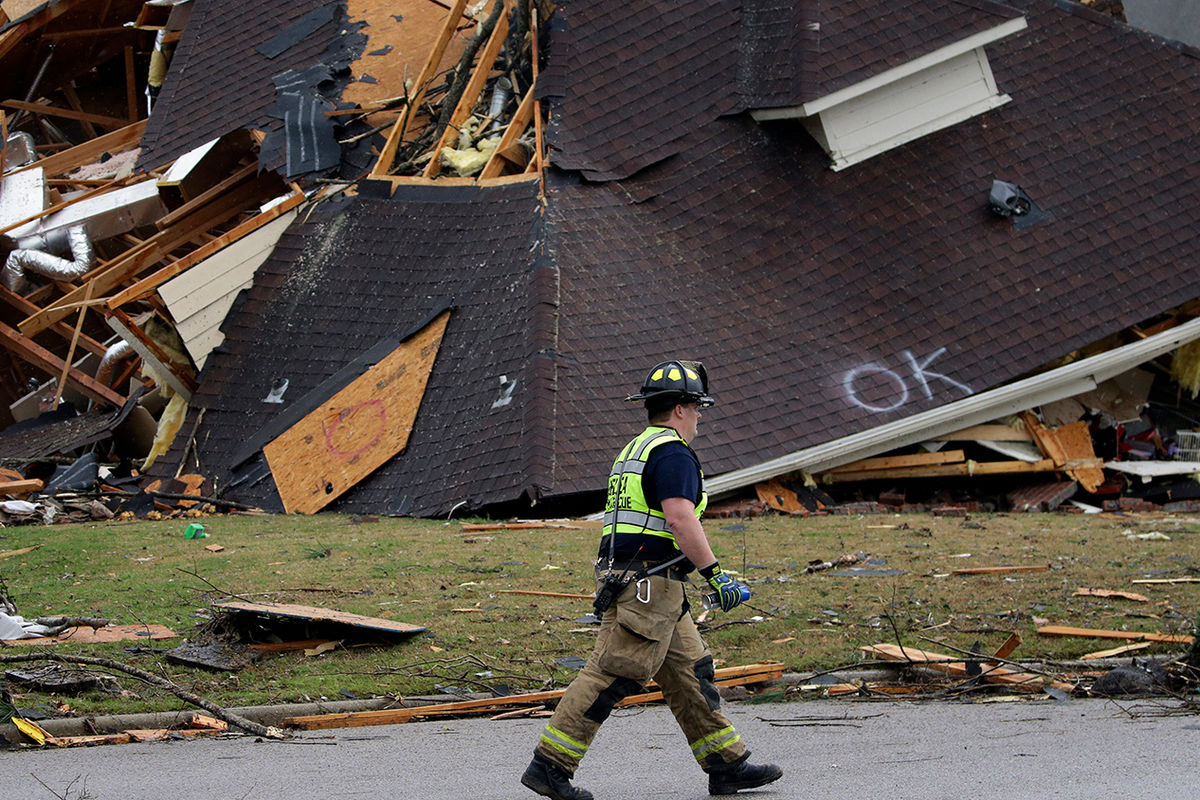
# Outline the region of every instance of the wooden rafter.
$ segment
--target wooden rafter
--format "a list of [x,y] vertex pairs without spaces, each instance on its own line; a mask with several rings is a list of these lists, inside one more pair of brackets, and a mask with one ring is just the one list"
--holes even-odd
[[535,102],[534,97],[535,86],[531,86],[506,129],[496,149],[479,175],[480,181],[498,177],[501,173],[506,158],[504,154],[508,148],[516,145],[517,141],[524,133],[533,115]]
[[114,130],[120,129],[129,125],[127,120],[81,111],[53,106],[48,103],[27,102],[18,100],[9,99],[0,102],[0,106],[39,115],[44,115],[90,123]]
[[93,292],[97,297],[106,294],[168,256],[171,252],[190,241],[201,232],[226,222],[274,192],[278,178],[272,173],[265,173],[257,178],[242,184],[226,195],[189,215],[113,260],[94,270],[80,280],[81,286],[70,291],[58,300],[22,321],[19,327],[24,335],[31,336],[69,315],[71,304],[80,302],[84,294],[83,283],[94,282]]
[[126,401],[121,395],[93,378],[69,366],[66,362],[9,326],[0,322],[0,344],[19,358],[30,363],[49,374],[53,375],[66,374],[66,380],[78,389],[84,395],[100,403],[120,407]]
[[376,178],[383,177],[389,173],[400,144],[411,127],[414,117],[418,113],[430,82],[434,76],[449,43],[462,18],[466,5],[466,0],[455,0],[454,6],[450,9],[443,27],[428,56],[414,85],[416,93],[410,100],[404,112],[398,119],[390,132],[377,162],[371,173],[371,177]]
[[146,125],[146,120],[141,120],[122,128],[41,159],[23,167],[13,170],[12,174],[34,168],[42,168],[47,177],[62,175],[79,167],[94,162],[107,152],[115,153],[135,147],[140,141]]
[[439,140],[432,150],[432,156],[422,175],[427,178],[433,178],[439,172],[441,165],[441,150],[457,137],[462,126],[470,116],[476,104],[501,48],[507,36],[509,25],[509,3],[505,0],[494,0],[505,4],[488,41],[479,56],[470,79]]

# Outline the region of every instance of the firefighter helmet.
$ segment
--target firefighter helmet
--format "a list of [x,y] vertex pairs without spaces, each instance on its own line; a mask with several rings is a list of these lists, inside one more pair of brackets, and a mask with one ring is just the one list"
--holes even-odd
[[695,402],[701,407],[708,407],[715,404],[715,399],[708,394],[708,377],[705,367],[698,361],[671,360],[656,365],[647,376],[639,393],[628,396],[626,401],[634,401],[676,397],[682,402]]

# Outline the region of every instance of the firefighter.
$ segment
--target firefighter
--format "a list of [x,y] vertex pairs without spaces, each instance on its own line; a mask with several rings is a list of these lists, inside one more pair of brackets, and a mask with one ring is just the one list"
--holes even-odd
[[566,691],[535,747],[533,759],[520,780],[525,786],[554,800],[591,800],[593,795],[570,781],[600,726],[623,698],[641,692],[651,678],[658,684],[701,769],[708,774],[710,794],[723,795],[768,784],[783,776],[779,766],[749,764],[749,752],[729,719],[721,712],[712,656],[692,620],[683,585],[695,568],[711,588],[713,600],[726,612],[750,598],[749,588],[722,570],[709,544],[700,520],[707,501],[699,459],[692,449],[702,409],[713,405],[706,370],[700,362],[672,360],[654,366],[632,401],[644,401],[649,425],[618,454],[609,477],[603,532],[596,564],[597,581],[596,608],[601,624],[593,654]]

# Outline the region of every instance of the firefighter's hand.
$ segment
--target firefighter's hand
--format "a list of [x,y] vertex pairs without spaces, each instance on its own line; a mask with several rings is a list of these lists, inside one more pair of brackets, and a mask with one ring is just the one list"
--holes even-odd
[[719,564],[715,563],[709,567],[699,570],[716,592],[722,611],[728,612],[741,603],[750,599],[749,587],[735,579],[723,570]]

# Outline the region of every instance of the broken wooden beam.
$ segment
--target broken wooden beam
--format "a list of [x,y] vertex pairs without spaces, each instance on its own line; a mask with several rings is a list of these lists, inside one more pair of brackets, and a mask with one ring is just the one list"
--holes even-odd
[[[0,481],[0,495],[11,495],[17,497],[22,497],[41,490],[44,486],[44,482],[37,479],[26,479],[24,480],[14,480]],[[0,558],[14,553],[10,552],[8,553],[0,553]]]
[[947,450],[938,452],[868,458],[848,463],[831,469],[830,473],[856,472],[936,465],[953,463],[965,461],[965,454],[963,450]]
[[819,480],[826,483],[836,483],[880,479],[898,479],[959,476],[968,477],[982,475],[1056,471],[1057,467],[1051,458],[1032,463],[1017,461],[978,462],[971,460],[961,463],[907,467],[888,469],[823,472]]
[[135,147],[140,141],[146,125],[146,120],[141,120],[125,127],[38,160],[28,165],[12,170],[11,174],[34,168],[42,168],[47,177],[62,175],[79,167],[96,161],[106,153],[117,153]]
[[65,367],[68,381],[85,396],[103,405],[109,405],[119,408],[124,404],[126,398],[90,376],[71,367],[53,353],[4,323],[0,323],[0,345],[21,359],[30,363],[51,375],[62,375]]
[[1150,632],[1123,631],[1085,628],[1057,625],[1046,625],[1038,628],[1037,632],[1042,635],[1059,636],[1070,636],[1086,638],[1119,639],[1175,644],[1191,645],[1195,638],[1190,635],[1179,635]]
[[[864,652],[889,661],[904,662],[963,678],[969,677],[966,662],[951,656],[899,645],[883,643],[861,647]],[[1000,684],[1023,691],[1041,691],[1048,686],[1070,692],[1075,686],[1048,677],[1005,667],[985,665],[980,678],[986,682]]]

